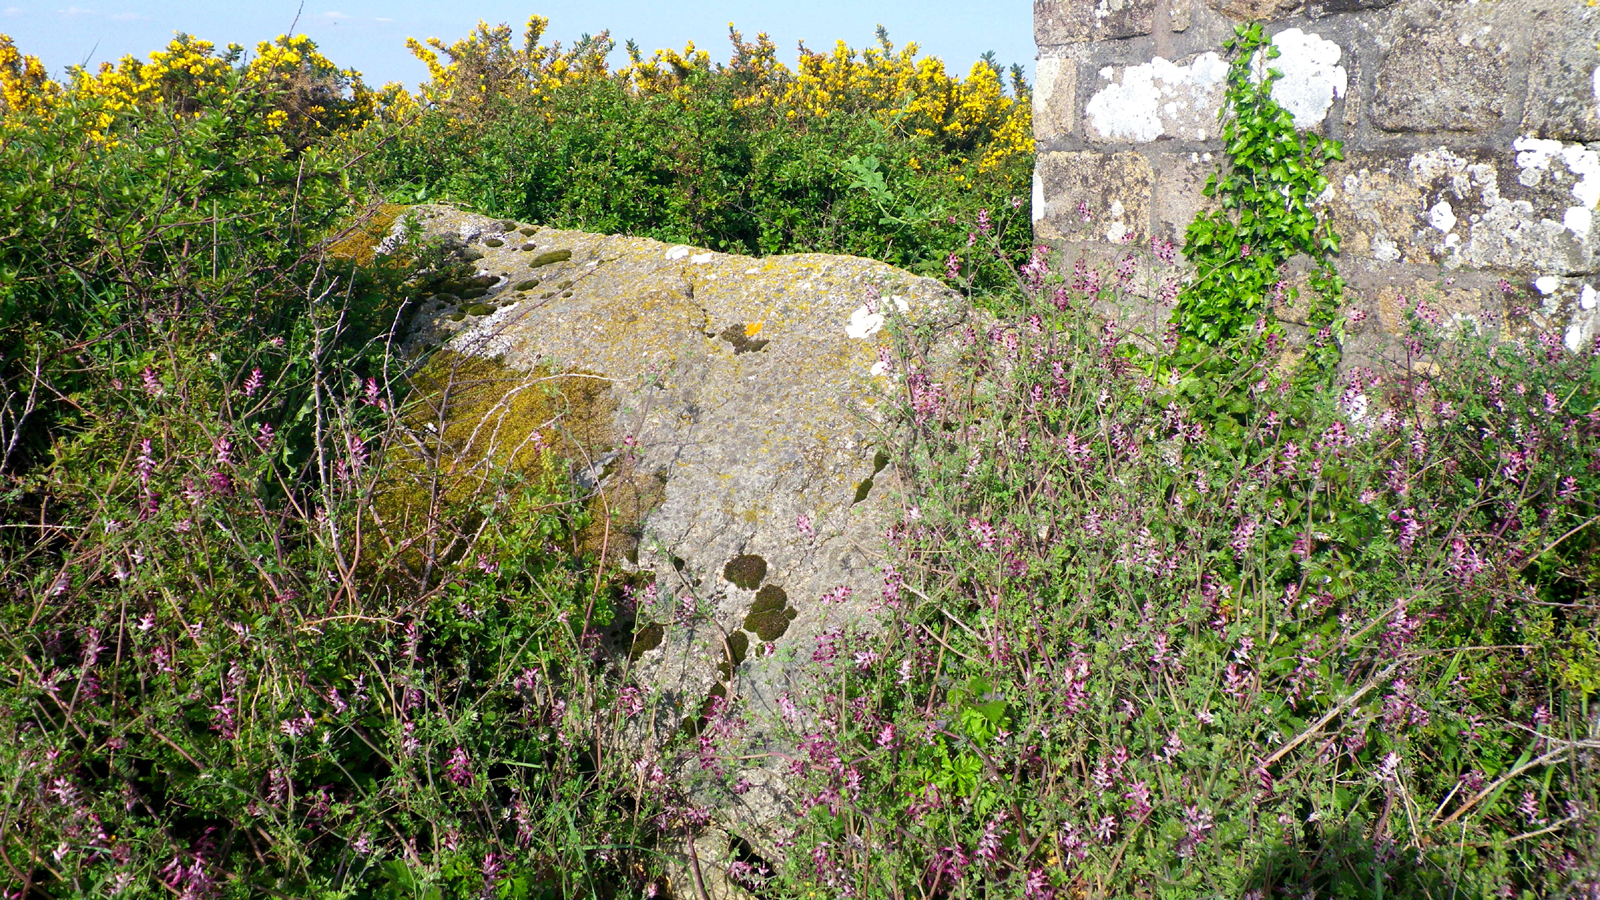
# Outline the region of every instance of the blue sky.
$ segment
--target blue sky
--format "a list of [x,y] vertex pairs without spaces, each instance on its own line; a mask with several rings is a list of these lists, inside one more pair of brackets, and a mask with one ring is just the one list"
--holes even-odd
[[[897,45],[912,41],[962,75],[980,54],[992,49],[1003,64],[1022,63],[1032,75],[1033,62],[1031,2],[1008,0],[993,5],[979,0],[833,0],[641,2],[637,0],[539,0],[528,2],[419,0],[307,0],[295,30],[309,34],[333,61],[360,70],[370,85],[397,79],[411,86],[425,79],[425,71],[403,47],[406,36],[443,38],[448,42],[465,35],[480,20],[511,23],[519,34],[530,13],[537,13],[551,20],[547,37],[568,44],[579,35],[609,29],[619,45],[633,37],[647,53],[659,47],[681,48],[688,39],[725,61],[727,23],[734,22],[748,39],[766,30],[779,45],[781,59],[792,66],[797,39],[813,49],[828,49],[841,37],[855,47],[872,43],[876,24],[884,24]],[[0,0],[0,33],[11,34],[21,51],[38,56],[59,77],[67,65],[118,59],[126,54],[143,55],[164,45],[180,29],[221,46],[231,41],[251,47],[288,30],[301,4],[298,0],[174,0],[142,3],[123,0]]]

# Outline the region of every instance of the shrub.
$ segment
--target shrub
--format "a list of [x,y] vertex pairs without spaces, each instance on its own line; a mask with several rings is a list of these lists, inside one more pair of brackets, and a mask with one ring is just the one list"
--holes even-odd
[[[494,215],[602,232],[624,232],[743,253],[838,252],[871,256],[931,275],[942,275],[946,256],[966,238],[958,222],[975,218],[979,209],[1024,205],[1031,194],[1031,127],[1024,83],[1016,76],[1008,98],[993,67],[980,61],[965,81],[949,77],[936,59],[918,59],[914,45],[897,51],[882,34],[879,47],[858,54],[841,44],[831,56],[805,52],[795,73],[775,61],[773,47],[764,35],[749,43],[731,29],[732,62],[713,66],[704,50],[663,51],[611,73],[603,63],[612,42],[604,33],[566,51],[539,43],[545,20],[534,17],[520,49],[512,47],[510,29],[483,26],[461,42],[412,45],[433,75],[420,94],[430,105],[415,122],[372,129],[369,140],[388,140],[376,154],[378,183],[398,197],[443,197]],[[1010,218],[1007,247],[1022,248],[1029,242],[1029,219]],[[980,284],[993,288],[1000,274],[984,256]]]
[[[407,411],[450,390],[453,381],[412,393],[389,352],[419,278],[449,276],[444,258],[426,248],[374,253],[396,211],[365,207],[350,186],[351,160],[338,138],[269,117],[295,88],[180,42],[201,72],[153,73],[175,57],[125,69],[139,89],[125,103],[98,91],[68,92],[32,110],[9,109],[0,154],[0,355],[3,494],[0,709],[0,880],[22,896],[176,896],[529,894],[631,884],[648,877],[632,862],[654,835],[653,803],[618,790],[634,778],[611,751],[617,679],[603,679],[594,641],[623,603],[622,586],[574,549],[585,506],[553,460],[513,467],[490,460],[472,489],[442,493],[436,475],[456,432],[421,428]],[[421,514],[387,521],[372,501],[403,476],[422,479]],[[314,47],[291,40],[278,49],[314,59]]]

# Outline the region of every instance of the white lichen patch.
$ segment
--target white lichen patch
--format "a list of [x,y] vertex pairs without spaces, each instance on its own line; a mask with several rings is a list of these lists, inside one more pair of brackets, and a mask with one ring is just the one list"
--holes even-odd
[[1562,225],[1586,243],[1593,224],[1593,211],[1600,203],[1600,154],[1580,144],[1565,144],[1556,140],[1539,139],[1525,136],[1517,138],[1513,143],[1519,172],[1519,183],[1533,188],[1555,173],[1552,165],[1559,161],[1574,182],[1570,187],[1571,194],[1578,202],[1562,211]]
[[[884,315],[871,309],[865,304],[853,311],[845,329],[847,336],[854,339],[864,339],[880,331],[885,323]],[[893,296],[888,299],[903,313],[909,310],[909,304],[902,296]]]
[[[1090,99],[1085,111],[1093,128],[1102,138],[1149,142],[1171,132],[1175,137],[1204,139],[1203,132],[1184,133],[1181,126],[1212,121],[1221,99],[1220,89],[1228,66],[1216,52],[1206,52],[1186,65],[1177,65],[1158,55],[1148,63],[1122,69],[1120,82],[1104,86]],[[1103,78],[1114,79],[1115,71],[1109,67],[1100,71]]]
[[1107,241],[1113,243],[1121,243],[1128,233],[1129,229],[1123,220],[1125,209],[1120,200],[1113,200],[1108,212],[1111,221],[1108,225],[1105,235]]
[[698,265],[703,265],[708,264],[713,260],[713,255],[710,251],[691,256],[689,260],[691,264]]
[[1273,99],[1290,112],[1298,128],[1309,128],[1324,121],[1335,99],[1344,96],[1348,86],[1348,73],[1339,63],[1343,50],[1337,43],[1297,28],[1289,28],[1273,37],[1272,43],[1280,52],[1280,56],[1270,61],[1258,61],[1255,79],[1258,83],[1265,73],[1263,65],[1281,71],[1282,77],[1274,82],[1272,88]]
[[689,255],[691,251],[689,247],[680,245],[671,247],[665,252],[664,256],[666,260],[673,261],[685,258]]
[[1432,226],[1442,232],[1448,233],[1456,226],[1457,219],[1449,202],[1441,200],[1429,211],[1429,221]]
[[[1189,140],[1206,140],[1221,104],[1228,64],[1216,52],[1207,52],[1180,66],[1158,55],[1148,63],[1122,68],[1102,67],[1100,77],[1111,83],[1100,88],[1084,108],[1094,135],[1104,140],[1126,140],[1145,144],[1165,136]],[[1292,114],[1297,127],[1308,128],[1324,121],[1335,99],[1345,95],[1349,75],[1340,62],[1344,51],[1337,43],[1294,27],[1275,35],[1273,42],[1281,54],[1269,63],[1283,75],[1273,83],[1273,98]],[[1258,81],[1266,72],[1262,66],[1256,74]]]
[[1584,284],[1581,289],[1578,302],[1578,311],[1573,314],[1563,336],[1565,345],[1571,352],[1578,353],[1594,345],[1596,338],[1600,333],[1600,308],[1600,294],[1592,285]]
[[[1407,163],[1408,180],[1421,195],[1421,214],[1409,246],[1424,245],[1437,261],[1449,266],[1509,270],[1580,271],[1590,257],[1588,229],[1576,230],[1573,226],[1586,226],[1587,205],[1574,214],[1562,199],[1569,183],[1582,202],[1590,191],[1581,174],[1590,164],[1581,147],[1564,148],[1557,142],[1537,142],[1520,139],[1515,143],[1521,185],[1539,190],[1528,200],[1502,196],[1499,184],[1500,171],[1493,162],[1480,158],[1474,159],[1443,148],[1412,154]],[[1365,190],[1366,172],[1354,181],[1346,177],[1343,196],[1356,207],[1369,200],[1371,219],[1377,226],[1391,222],[1393,213],[1384,210],[1383,190],[1374,201]],[[1597,162],[1593,183],[1600,186],[1600,166]],[[1403,255],[1410,257],[1415,250],[1404,248]]]

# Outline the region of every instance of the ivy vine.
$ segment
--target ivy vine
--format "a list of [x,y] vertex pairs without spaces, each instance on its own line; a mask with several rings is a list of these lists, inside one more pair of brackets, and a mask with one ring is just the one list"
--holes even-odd
[[1317,200],[1329,185],[1322,171],[1329,160],[1343,160],[1341,143],[1295,128],[1291,114],[1271,98],[1271,86],[1282,72],[1265,66],[1280,53],[1257,23],[1238,26],[1234,38],[1224,45],[1232,53],[1221,117],[1225,148],[1219,171],[1208,178],[1204,194],[1219,201],[1219,209],[1199,214],[1186,230],[1184,255],[1196,266],[1196,276],[1178,296],[1173,319],[1180,336],[1193,344],[1217,346],[1254,331],[1260,322],[1264,332],[1277,330],[1271,307],[1274,297],[1293,299],[1297,291],[1285,281],[1283,266],[1298,254],[1305,254],[1315,267],[1307,283],[1314,295],[1307,318],[1311,336],[1303,372],[1329,374],[1340,358],[1341,323],[1338,314],[1344,283],[1332,266],[1332,256],[1339,251],[1339,240]]

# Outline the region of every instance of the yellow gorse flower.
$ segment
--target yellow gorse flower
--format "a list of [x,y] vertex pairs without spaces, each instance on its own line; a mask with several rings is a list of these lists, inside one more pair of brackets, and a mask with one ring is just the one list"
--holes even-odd
[[19,53],[9,35],[0,34],[0,118],[13,113],[24,114],[43,111],[51,106],[59,96],[61,87],[49,78],[45,68],[37,57]]
[[[949,75],[938,57],[920,57],[916,43],[896,49],[880,27],[877,46],[858,51],[840,41],[828,55],[803,49],[794,71],[777,60],[775,46],[765,33],[747,43],[731,23],[728,31],[735,51],[728,65],[713,64],[710,54],[690,43],[681,51],[662,49],[646,58],[630,43],[629,64],[612,73],[605,58],[615,45],[607,33],[583,39],[570,49],[540,43],[549,21],[536,15],[527,22],[522,48],[513,47],[510,27],[481,23],[465,38],[448,45],[438,39],[408,39],[407,46],[428,68],[430,80],[419,88],[414,102],[454,111],[464,120],[480,113],[495,98],[538,98],[567,83],[612,77],[640,95],[686,99],[697,77],[716,71],[734,77],[740,107],[766,105],[793,117],[824,117],[841,112],[868,112],[886,126],[927,138],[977,161],[981,171],[1033,150],[1030,104],[1026,95],[1007,96],[996,68],[983,60],[973,64],[965,79]],[[386,87],[381,106],[394,110],[414,110],[413,103],[398,86]]]
[[358,129],[371,119],[379,99],[362,84],[358,71],[340,68],[321,54],[306,35],[283,36],[257,46],[255,57],[243,65],[244,48],[230,44],[220,54],[213,43],[179,33],[163,50],[152,52],[146,60],[129,55],[114,63],[103,63],[96,70],[74,67],[67,87],[50,80],[36,58],[19,54],[8,36],[0,36],[0,115],[41,110],[65,96],[91,104],[96,121],[90,136],[104,143],[120,112],[161,106],[175,115],[197,116],[227,97],[250,91],[272,105],[264,120],[293,146],[305,146],[315,135],[333,135]]

